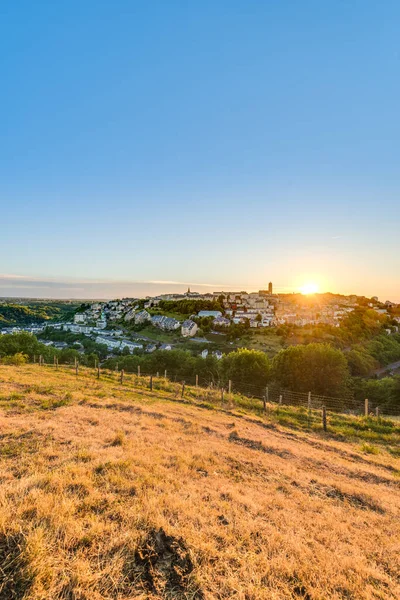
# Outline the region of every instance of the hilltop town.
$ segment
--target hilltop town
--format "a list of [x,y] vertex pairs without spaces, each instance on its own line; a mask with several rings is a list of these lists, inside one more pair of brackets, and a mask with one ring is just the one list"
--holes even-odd
[[[104,301],[85,302],[77,306],[72,319],[65,320],[44,320],[23,326],[19,323],[1,328],[1,334],[13,333],[23,330],[40,335],[51,329],[89,337],[97,344],[104,345],[110,354],[120,351],[131,353],[146,351],[150,353],[158,349],[171,350],[177,345],[191,347],[197,344],[204,358],[208,355],[207,345],[212,343],[214,356],[222,358],[221,346],[225,344],[253,346],[256,340],[263,339],[269,334],[268,340],[273,340],[274,333],[279,332],[284,328],[291,327],[300,330],[318,326],[330,328],[339,328],[346,317],[359,307],[369,308],[381,318],[382,324],[387,323],[386,334],[397,333],[400,319],[400,305],[389,301],[381,302],[377,297],[367,298],[354,295],[346,296],[335,294],[315,294],[311,295],[274,293],[273,284],[269,283],[267,289],[256,292],[231,292],[219,291],[202,294],[189,289],[184,294],[167,294],[144,298],[127,298]],[[68,345],[64,340],[53,341],[56,347],[62,348]]]

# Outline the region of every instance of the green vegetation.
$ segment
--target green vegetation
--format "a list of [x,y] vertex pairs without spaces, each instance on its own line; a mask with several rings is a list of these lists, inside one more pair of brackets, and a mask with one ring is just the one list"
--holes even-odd
[[251,390],[255,392],[262,393],[270,378],[270,362],[265,353],[258,351],[244,349],[240,349],[225,356],[221,359],[220,370],[221,376],[225,386],[229,380],[236,382],[235,388],[239,391],[242,390],[245,392]]
[[400,360],[400,334],[393,332],[389,336],[385,330],[393,325],[390,318],[364,306],[360,306],[350,313],[341,323],[340,328],[322,324],[313,326],[303,327],[292,325],[285,325],[278,328],[275,332],[281,336],[287,345],[305,345],[313,343],[326,343],[345,352],[348,360],[351,375],[365,377],[373,374],[375,370],[396,361]]
[[355,397],[359,402],[366,398],[374,405],[384,406],[386,410],[393,409],[393,412],[397,412],[400,408],[400,376],[393,377],[387,377],[380,379],[354,379]]
[[33,323],[39,324],[45,321],[66,321],[72,318],[78,305],[76,303],[57,301],[52,301],[47,303],[36,301],[32,301],[25,304],[9,303],[0,303],[0,326],[21,326]]
[[52,363],[56,357],[60,364],[71,364],[78,360],[81,364],[91,366],[102,357],[106,357],[107,351],[107,346],[96,344],[87,338],[81,342],[87,344],[87,352],[80,351],[75,347],[70,347],[60,350],[52,346],[48,346],[42,343],[32,334],[25,332],[5,335],[0,336],[0,361],[4,364],[15,364],[21,361],[21,356],[32,361],[36,355],[36,360],[41,355],[46,363]]
[[163,314],[170,312],[188,316],[195,314],[202,310],[217,310],[223,312],[224,310],[223,306],[220,301],[196,299],[186,299],[188,300],[172,301],[161,300],[157,307],[162,311]]
[[[398,334],[386,335],[379,328],[376,337],[364,340],[352,348],[337,348],[334,343],[312,343],[281,348],[281,338],[271,332],[256,337],[274,346],[276,355],[269,358],[264,347],[258,350],[239,348],[229,344],[225,335],[215,336],[224,340],[217,344],[197,344],[189,340],[175,339],[173,334],[147,326],[142,329],[142,335],[159,342],[177,341],[177,348],[167,352],[158,350],[150,354],[144,353],[129,354],[127,350],[107,359],[108,353],[107,347],[82,334],[78,334],[47,328],[39,339],[27,333],[0,336],[0,359],[4,362],[20,362],[26,356],[30,361],[41,354],[46,362],[53,362],[56,357],[60,363],[70,364],[78,360],[81,365],[92,365],[101,360],[105,367],[124,369],[127,373],[136,372],[139,365],[143,373],[153,374],[167,372],[170,378],[191,383],[197,374],[203,383],[214,382],[226,387],[228,380],[232,381],[234,389],[250,395],[263,396],[266,384],[295,392],[314,394],[342,400],[342,407],[360,405],[367,397],[373,407],[377,406],[396,415],[400,408],[400,377],[390,377],[369,379],[368,374],[382,361],[397,359],[400,342]],[[54,342],[66,342],[70,347],[60,349],[40,343],[45,339]],[[212,354],[213,349],[222,347],[227,354],[219,361]],[[207,359],[200,358],[199,354],[206,346],[210,352]],[[372,328],[370,315],[367,320],[361,320],[368,329]]]
[[71,349],[78,350],[83,348],[86,355],[95,354],[102,360],[105,359],[108,353],[107,346],[104,344],[99,344],[84,334],[74,333],[68,331],[58,330],[50,327],[46,327],[43,333],[38,335],[38,339],[56,342],[64,342],[68,344]]
[[337,397],[345,397],[349,394],[350,382],[350,373],[344,353],[327,344],[311,344],[304,346],[292,346],[280,352],[273,360],[273,378],[285,389],[303,392],[311,391],[316,394]]

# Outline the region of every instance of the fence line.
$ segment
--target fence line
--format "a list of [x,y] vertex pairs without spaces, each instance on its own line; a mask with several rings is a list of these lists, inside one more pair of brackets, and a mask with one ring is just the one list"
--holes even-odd
[[183,381],[175,377],[170,379],[166,370],[163,374],[145,373],[138,367],[138,373],[128,373],[123,370],[102,369],[98,363],[95,368],[85,367],[80,367],[78,363],[71,365],[59,365],[58,361],[45,365],[41,355],[38,361],[34,360],[39,368],[46,366],[58,371],[64,369],[79,377],[93,373],[93,378],[101,379],[128,387],[130,385],[134,388],[147,389],[151,391],[159,391],[172,392],[172,396],[206,402],[233,404],[245,406],[260,412],[266,412],[270,409],[283,410],[288,407],[306,409],[310,423],[317,411],[321,416],[321,423],[326,424],[326,412],[348,415],[378,417],[395,417],[400,416],[400,408],[373,403],[366,398],[361,404],[350,397],[334,397],[318,395],[311,392],[300,392],[281,388],[275,384],[263,387],[246,382],[235,382],[231,379],[225,383],[201,381],[197,375],[187,378]]

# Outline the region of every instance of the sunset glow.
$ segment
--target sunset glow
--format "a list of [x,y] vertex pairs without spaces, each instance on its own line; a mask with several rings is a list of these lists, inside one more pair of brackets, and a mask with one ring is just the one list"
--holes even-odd
[[304,285],[300,287],[300,292],[304,295],[308,295],[318,293],[319,289],[319,285],[313,282],[309,282],[304,284]]

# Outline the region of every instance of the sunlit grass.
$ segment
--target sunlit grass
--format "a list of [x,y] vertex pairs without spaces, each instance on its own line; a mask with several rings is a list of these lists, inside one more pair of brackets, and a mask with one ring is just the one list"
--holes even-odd
[[154,377],[151,392],[148,378],[129,375],[121,386],[117,373],[102,373],[100,381],[93,370],[82,370],[78,377],[70,372],[29,365],[20,368],[1,366],[0,435],[0,599],[53,600],[68,598],[91,600],[166,598],[170,600],[227,600],[233,598],[263,600],[365,598],[392,599],[398,597],[399,565],[398,556],[400,489],[398,446],[399,426],[390,420],[328,414],[328,433],[323,433],[320,411],[269,404],[265,415],[262,402],[239,395],[186,386],[182,399],[182,385]]

